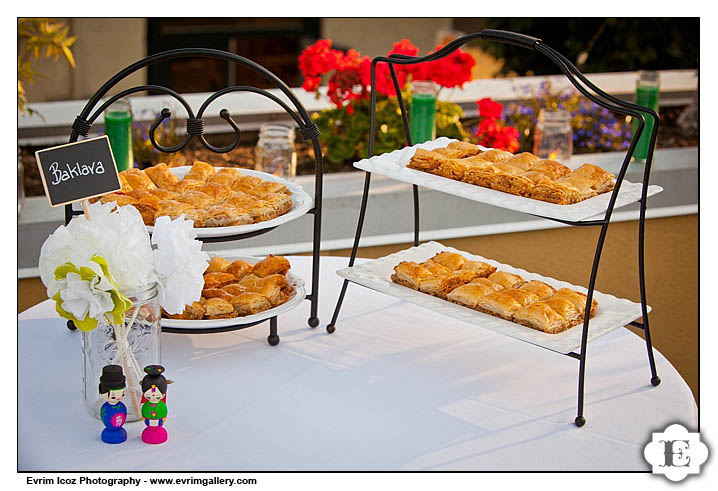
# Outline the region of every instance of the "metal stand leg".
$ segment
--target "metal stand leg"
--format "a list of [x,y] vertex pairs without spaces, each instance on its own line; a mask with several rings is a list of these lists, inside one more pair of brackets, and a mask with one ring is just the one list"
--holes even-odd
[[579,371],[578,392],[577,415],[574,421],[577,427],[582,427],[586,421],[583,415],[585,371],[589,321],[594,289],[602,251],[609,223],[609,217],[607,217],[606,222],[602,225],[598,240],[588,287],[581,342],[581,350],[579,358]]
[[639,220],[638,255],[639,280],[642,312],[642,320],[651,374],[651,384],[656,387],[661,383],[661,379],[657,374],[650,333],[647,307],[645,278],[644,257],[644,244],[645,222],[646,198],[644,197],[641,201],[640,216]]
[[270,333],[267,339],[268,343],[272,346],[279,344],[280,339],[277,333],[277,316],[270,318]]
[[318,317],[318,305],[319,283],[320,248],[319,238],[320,236],[320,230],[321,214],[314,214],[314,237],[312,268],[312,292],[310,298],[310,316],[308,320],[308,324],[312,329],[318,326],[320,321]]
[[413,184],[413,192],[414,214],[414,245],[415,247],[419,245],[420,216],[418,186]]
[[313,328],[319,325],[318,311],[319,299],[319,288],[321,237],[322,205],[323,203],[323,167],[322,152],[319,140],[319,136],[317,131],[317,135],[312,140],[316,161],[315,184],[315,197],[313,229],[313,248],[312,271],[312,289],[310,301],[310,316],[308,320],[308,325]]
[[[368,198],[371,176],[371,172],[366,172],[364,186],[363,194],[358,222],[354,241],[349,263],[349,267],[353,267],[357,253],[365,216]],[[335,326],[343,301],[348,285],[348,280],[344,280],[331,322],[326,327],[327,332],[331,334],[337,330]]]

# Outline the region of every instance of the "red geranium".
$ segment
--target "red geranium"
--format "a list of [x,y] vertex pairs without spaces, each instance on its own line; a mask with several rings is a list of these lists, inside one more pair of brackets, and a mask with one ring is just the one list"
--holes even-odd
[[485,118],[501,118],[502,114],[503,108],[502,104],[492,100],[491,98],[483,98],[477,102],[480,117]]
[[478,143],[484,146],[505,150],[514,153],[519,150],[520,146],[518,139],[518,131],[514,128],[509,126],[505,126],[500,119],[502,115],[503,106],[499,103],[489,98],[485,98],[478,101],[480,119],[476,134]]
[[[304,79],[302,86],[305,90],[317,93],[323,76],[329,74],[328,83],[328,97],[338,107],[349,107],[353,101],[368,98],[371,85],[371,59],[351,49],[345,53],[331,48],[332,40],[321,39],[304,50],[299,57],[299,67]],[[471,78],[471,70],[475,63],[470,54],[458,50],[438,61],[414,65],[393,64],[399,88],[403,89],[411,78],[418,80],[431,80],[443,87],[460,87]],[[385,62],[378,62],[375,69],[377,93],[391,97],[396,95],[396,88],[392,80],[390,65]],[[394,43],[392,50],[386,55],[399,54],[417,57],[419,50],[408,39]]]
[[[457,87],[461,87],[472,78],[471,72],[475,62],[474,58],[469,54],[459,49],[446,56],[438,60],[417,65],[414,74],[414,79],[419,80],[429,80],[433,81],[442,87],[450,88]],[[437,51],[443,47],[437,46]]]
[[[349,101],[358,100],[367,97],[367,92],[366,87],[362,82],[360,71],[360,67],[363,60],[357,50],[349,49],[346,54],[342,54],[337,58],[335,71],[328,81],[328,95],[330,99],[337,107],[341,107],[345,101]],[[364,59],[369,60],[365,56]]]
[[312,91],[316,90],[321,80],[321,76],[336,68],[338,58],[342,55],[340,51],[331,49],[332,41],[320,39],[314,44],[305,49],[299,56],[299,68],[305,78],[305,82],[303,86],[305,90]]
[[[396,96],[396,90],[391,75],[389,64],[386,62],[378,62],[375,69],[376,85],[377,92],[388,96]],[[401,54],[415,57],[418,53],[418,48],[405,38],[400,41],[394,44],[393,49],[386,55],[397,54]],[[412,65],[402,65],[394,64],[394,69],[399,87],[403,88],[407,82],[407,77],[412,71]],[[371,62],[367,57],[362,63],[360,70],[362,82],[367,87],[371,87]]]

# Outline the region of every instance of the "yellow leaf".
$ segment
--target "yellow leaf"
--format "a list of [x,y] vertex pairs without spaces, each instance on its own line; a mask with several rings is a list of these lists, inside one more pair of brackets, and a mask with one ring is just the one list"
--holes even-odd
[[72,67],[72,69],[76,67],[73,55],[69,48],[66,46],[62,46],[62,50],[67,60]]

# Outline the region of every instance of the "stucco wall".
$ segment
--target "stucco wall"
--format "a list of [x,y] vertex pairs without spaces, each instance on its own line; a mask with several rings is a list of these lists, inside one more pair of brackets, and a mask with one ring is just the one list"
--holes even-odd
[[440,34],[452,29],[454,21],[450,18],[323,18],[321,24],[321,37],[332,39],[336,46],[344,48],[354,48],[362,54],[371,57],[386,55],[391,48],[394,42],[407,38],[420,49],[420,53],[425,54],[435,48]]
[[[35,83],[27,87],[29,103],[56,100],[81,99],[87,98],[110,77],[122,68],[146,56],[147,47],[146,20],[141,18],[73,18],[61,20],[70,25],[70,33],[78,38],[72,48],[77,67],[73,70],[65,60],[61,58],[56,62],[51,59],[42,58],[33,63],[33,69],[45,77],[36,77]],[[146,83],[146,72],[142,70],[129,77],[113,90],[117,91],[136,85]]]

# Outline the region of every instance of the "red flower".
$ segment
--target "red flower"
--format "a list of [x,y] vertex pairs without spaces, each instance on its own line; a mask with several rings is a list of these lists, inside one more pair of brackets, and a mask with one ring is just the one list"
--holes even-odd
[[[461,87],[472,78],[471,71],[476,62],[471,55],[459,49],[441,59],[417,65],[413,74],[415,80],[431,80],[443,87],[449,88],[456,87]],[[437,51],[443,46],[437,46]]]
[[520,147],[518,140],[519,133],[515,128],[508,126],[504,126],[500,119],[502,112],[502,105],[488,98],[484,98],[477,102],[480,113],[480,119],[476,134],[478,143],[484,146],[505,150],[515,153]]
[[313,77],[309,76],[305,78],[305,79],[302,85],[303,89],[309,92],[313,92],[318,89],[321,82],[321,76]]
[[[388,96],[396,96],[396,92],[390,71],[389,64],[385,62],[378,62],[375,69],[376,85],[377,92]],[[361,81],[366,87],[371,87],[371,62],[367,57],[361,61],[360,69]],[[397,81],[400,88],[404,87],[407,81],[408,72],[405,68],[398,65],[394,65]]]
[[485,118],[501,118],[503,109],[503,105],[489,98],[483,98],[477,102],[480,117]]
[[[376,85],[377,92],[388,96],[396,96],[396,92],[388,63],[384,62],[378,62],[375,69]],[[400,41],[393,44],[393,49],[386,55],[401,54],[415,57],[418,53],[418,48],[405,38]],[[403,65],[395,64],[393,65],[399,87],[402,88],[406,85],[408,76],[416,65]],[[371,61],[366,57],[362,61],[360,68],[361,80],[365,86],[371,87]]]
[[321,76],[335,69],[339,58],[342,54],[340,51],[331,49],[332,41],[320,39],[314,44],[306,48],[299,56],[299,68],[305,78],[305,82],[302,86],[307,90],[317,90]]

